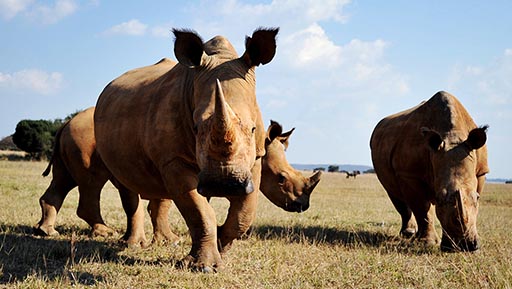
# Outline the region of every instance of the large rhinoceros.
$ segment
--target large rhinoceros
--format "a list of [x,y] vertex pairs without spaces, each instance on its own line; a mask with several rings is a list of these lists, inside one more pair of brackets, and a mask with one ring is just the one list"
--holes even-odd
[[[441,249],[448,251],[460,250],[473,251],[479,248],[477,228],[478,201],[485,182],[485,174],[489,172],[487,161],[486,134],[487,126],[478,128],[464,107],[454,96],[444,92],[438,92],[427,101],[408,110],[386,117],[378,123],[373,132],[370,143],[372,159],[376,174],[402,218],[401,234],[408,237],[415,235],[420,240],[430,245],[438,244],[439,239],[434,228],[435,217],[430,207],[435,204],[435,212],[443,229]],[[418,231],[411,215],[415,217]]]
[[[35,234],[47,236],[59,234],[55,229],[56,217],[66,196],[70,190],[77,186],[79,191],[78,216],[88,223],[92,229],[92,235],[106,236],[115,232],[105,225],[100,210],[100,193],[106,182],[111,176],[96,151],[93,122],[94,106],[77,114],[60,129],[56,135],[54,152],[46,170],[42,175],[47,176],[52,170],[53,176],[50,185],[39,201],[42,211],[42,217],[35,227]],[[293,130],[283,133],[281,125],[277,122],[271,121],[266,134],[265,146],[266,152],[262,159],[262,178],[259,190],[277,206],[291,212],[301,212],[307,210],[309,206],[309,197],[322,176],[319,172],[307,178],[290,166],[286,159],[285,152],[289,138]],[[152,220],[154,232],[153,241],[174,241],[178,238],[171,232],[168,223],[168,212],[171,200],[150,200],[149,210]],[[124,238],[130,246],[146,244],[145,235],[132,236],[133,231],[143,232],[143,228],[133,230],[130,226],[130,220]],[[120,195],[123,202],[129,201],[124,199],[124,195]]]
[[[183,263],[198,269],[209,271],[222,265],[222,259],[217,246],[217,224],[215,214],[205,197],[219,196],[228,198],[231,202],[231,210],[238,212],[230,215],[223,226],[224,234],[219,237],[220,248],[229,246],[234,238],[247,230],[254,219],[258,194],[253,192],[259,188],[261,169],[261,158],[264,154],[265,132],[255,93],[255,67],[270,62],[275,54],[277,29],[259,29],[246,39],[246,50],[240,58],[227,39],[218,36],[209,41],[208,50],[199,36],[195,32],[174,29],[175,41],[174,53],[180,64],[165,61],[127,72],[107,85],[98,99],[94,116],[94,128],[98,152],[105,165],[122,187],[120,191],[139,192],[144,199],[172,199],[185,220],[192,239],[192,248]],[[135,216],[143,217],[140,212],[134,211]]]

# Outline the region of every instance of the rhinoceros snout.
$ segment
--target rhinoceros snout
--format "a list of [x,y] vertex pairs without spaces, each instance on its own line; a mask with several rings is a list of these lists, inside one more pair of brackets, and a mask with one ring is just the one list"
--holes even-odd
[[301,213],[305,211],[309,208],[309,203],[306,203],[304,204],[300,202],[296,201],[286,204],[286,205],[284,209],[289,212],[294,212]]
[[443,236],[441,243],[441,250],[445,252],[450,252],[467,251],[472,252],[477,251],[481,248],[480,247],[478,239],[470,240],[464,239],[459,241],[455,244],[452,239],[451,241],[450,239]]
[[214,197],[237,196],[241,196],[246,195],[251,193],[255,190],[253,182],[251,178],[247,178],[244,180],[233,179],[215,178],[209,178],[201,177],[200,173],[199,180],[197,190],[200,194],[206,197]]

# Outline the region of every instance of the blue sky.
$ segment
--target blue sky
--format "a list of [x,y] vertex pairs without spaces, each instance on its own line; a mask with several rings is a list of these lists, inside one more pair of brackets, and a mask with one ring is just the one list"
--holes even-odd
[[259,104],[266,124],[272,119],[281,123],[286,130],[296,126],[287,154],[290,163],[371,165],[369,138],[376,123],[385,116],[411,107],[429,98],[439,90],[445,90],[457,96],[469,111],[476,123],[490,125],[488,135],[490,178],[512,178],[512,154],[509,147],[512,141],[512,1],[284,1],[244,1],[232,0],[210,1],[74,1],[0,0],[0,98],[0,137],[11,135],[21,119],[55,119],[94,105],[99,94],[106,84],[129,69],[152,64],[164,57],[173,58],[173,41],[170,31],[173,27],[194,29],[206,40],[218,34],[229,38],[239,53],[243,53],[244,37],[260,26],[280,27],[277,54],[272,62],[257,69],[257,91]]

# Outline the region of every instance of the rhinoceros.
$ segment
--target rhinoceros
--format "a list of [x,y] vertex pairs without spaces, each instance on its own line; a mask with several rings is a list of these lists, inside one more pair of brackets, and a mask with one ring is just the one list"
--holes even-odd
[[[45,236],[59,234],[55,229],[56,217],[65,198],[71,189],[78,186],[79,193],[78,216],[88,223],[91,227],[93,236],[107,236],[113,234],[113,230],[106,226],[101,216],[99,203],[101,190],[106,182],[111,176],[96,151],[96,141],[94,137],[93,118],[94,106],[79,113],[66,123],[57,133],[53,155],[43,175],[47,177],[52,169],[53,177],[50,185],[39,201],[42,211],[41,219],[34,228],[36,234]],[[294,129],[284,133],[279,123],[272,121],[267,130],[265,144],[266,152],[262,159],[262,177],[260,188],[264,195],[276,205],[287,211],[294,212],[301,212],[307,210],[309,206],[309,197],[320,180],[322,173],[318,172],[307,178],[290,166],[286,159],[285,150],[288,146],[289,138]],[[170,231],[168,220],[168,212],[170,208],[171,200],[150,200],[149,210],[152,220],[154,232],[153,241],[168,241],[173,242],[179,238]],[[146,245],[145,235],[136,236],[131,235],[133,231],[143,232],[143,228],[133,230],[128,222],[129,228],[123,238],[131,245]],[[124,199],[124,195],[120,195],[123,202],[129,201]]]
[[[434,209],[442,227],[441,249],[445,251],[474,251],[479,249],[479,243],[477,229],[478,201],[485,182],[485,176],[489,171],[487,160],[486,134],[487,126],[478,127],[461,103],[451,94],[441,91],[417,106],[382,119],[374,129],[370,142],[372,160],[377,176],[402,219],[401,235],[408,237],[414,236],[429,245],[438,245],[439,238],[434,228]],[[412,213],[416,219],[417,227],[412,217]]]
[[[240,58],[226,37],[216,36],[205,45],[197,33],[189,30],[174,29],[175,41],[174,51],[178,64],[167,61],[129,71],[108,84],[98,98],[94,115],[94,128],[98,152],[105,165],[119,183],[120,192],[138,192],[143,199],[172,199],[185,220],[192,239],[192,248],[182,263],[194,269],[210,271],[222,266],[222,258],[217,245],[227,248],[235,238],[246,231],[254,219],[258,194],[261,171],[261,158],[264,154],[265,131],[255,92],[255,66],[270,63],[275,54],[277,29],[257,29],[245,42],[246,50]],[[230,212],[218,240],[215,214],[205,197],[227,197],[231,203]],[[135,219],[141,219],[142,215],[135,210]]]

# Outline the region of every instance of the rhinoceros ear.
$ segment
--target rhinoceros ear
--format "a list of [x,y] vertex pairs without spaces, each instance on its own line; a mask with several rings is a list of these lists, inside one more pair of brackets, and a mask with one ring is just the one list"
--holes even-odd
[[487,137],[486,133],[488,126],[482,126],[484,127],[474,129],[469,133],[468,138],[466,142],[470,148],[475,150],[478,149],[483,146],[486,142]]
[[444,142],[440,134],[437,132],[428,128],[422,126],[421,131],[421,132],[426,140],[428,145],[432,150],[437,151],[441,150],[444,146]]
[[258,66],[261,64],[266,64],[270,62],[273,58],[275,54],[276,50],[276,38],[279,28],[268,28],[270,29],[259,28],[253,33],[252,37],[246,36],[245,47],[246,45],[246,50],[241,58],[249,67]]
[[202,57],[204,52],[203,42],[199,35],[195,31],[182,29],[183,30],[176,29],[172,29],[175,36],[175,41],[174,52],[177,59],[180,63],[192,68],[198,66],[200,66]]
[[276,137],[280,136],[282,132],[282,128],[280,124],[279,123],[272,120],[271,119],[271,123],[269,126],[267,130],[266,145],[270,144]]
[[284,146],[284,147],[286,151],[289,145],[289,139],[291,135],[295,129],[296,128],[292,128],[290,131],[283,133],[279,136],[280,143],[281,142]]

